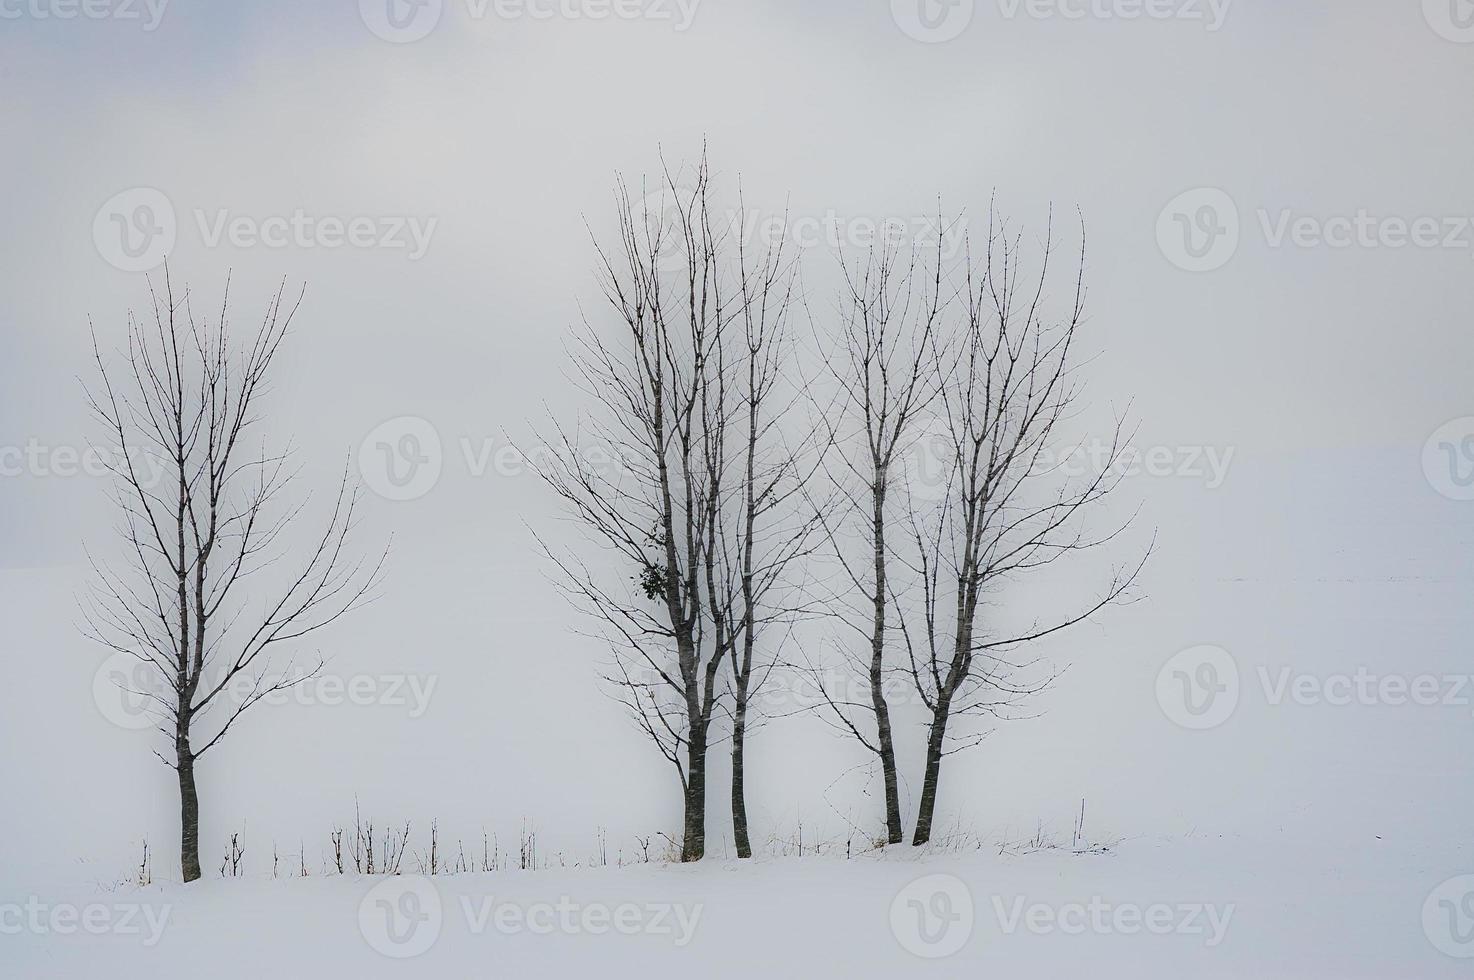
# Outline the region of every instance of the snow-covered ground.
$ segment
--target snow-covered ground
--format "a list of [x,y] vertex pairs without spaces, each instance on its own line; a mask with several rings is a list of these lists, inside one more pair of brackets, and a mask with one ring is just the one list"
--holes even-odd
[[[588,728],[575,746],[583,768],[525,734],[549,732],[547,719],[517,714],[529,688],[467,684],[492,666],[448,670],[430,713],[397,725],[380,710],[289,705],[268,710],[208,769],[204,881],[179,885],[171,774],[148,754],[146,733],[119,730],[92,699],[94,662],[66,630],[67,572],[11,571],[0,599],[18,645],[56,655],[18,659],[0,699],[0,728],[17,748],[0,836],[0,977],[118,977],[401,976],[579,975],[856,976],[1429,978],[1467,976],[1474,965],[1474,878],[1468,747],[1468,529],[1452,503],[1429,504],[1420,474],[1378,459],[1277,468],[1247,460],[1214,523],[1185,495],[1159,500],[1164,565],[1179,569],[1193,556],[1212,556],[1214,574],[1159,576],[1148,599],[1124,612],[1063,681],[1041,718],[1004,725],[981,749],[954,757],[945,773],[946,829],[960,825],[1015,845],[919,856],[907,846],[879,855],[733,861],[721,794],[710,805],[711,858],[696,867],[643,865],[591,870],[592,828],[606,821],[609,861],[630,860],[634,838],[673,821],[673,787],[639,747],[610,751],[625,727],[593,692],[579,706]],[[416,851],[436,816],[446,843],[479,841],[482,814],[507,851],[525,814],[545,853],[586,867],[440,876],[429,889],[414,880],[323,876],[330,828],[350,822],[354,797],[380,825],[414,819]],[[843,837],[840,806],[853,808],[861,835],[877,822],[874,799],[844,788],[829,736],[809,723],[762,733],[761,799],[778,803],[759,812],[760,840]],[[1239,685],[1225,717],[1187,716],[1159,685],[1182,653],[1205,648],[1231,652]],[[1063,842],[1083,795],[1088,838],[1115,846],[1087,855],[1026,846],[1042,816],[1046,837]],[[222,842],[239,828],[246,851],[244,878],[220,879]],[[1343,488],[1368,486],[1373,472],[1389,519],[1359,513]],[[154,886],[124,885],[144,833],[152,844]],[[294,870],[300,841],[311,876],[270,880],[272,846],[281,844],[283,876]],[[1372,685],[1370,703],[1358,701],[1357,675],[1403,680],[1408,690]],[[1442,678],[1435,703],[1411,703],[1409,692],[1421,677]],[[1294,486],[1304,498],[1274,511],[1255,497]],[[1270,514],[1253,533],[1241,515]]]
[[[907,848],[856,858],[780,858],[747,864],[710,860],[695,866],[650,865],[413,877],[208,878],[190,887],[173,884],[35,895],[34,908],[7,913],[6,932],[20,913],[41,924],[4,937],[4,976],[29,978],[126,977],[484,976],[951,977],[1437,978],[1467,976],[1474,953],[1474,879],[1447,884],[1454,868],[1474,868],[1468,847],[1432,848],[1405,841],[1369,839],[1348,845],[1190,838],[1124,841],[1105,853],[1000,848],[918,857]],[[7,910],[28,900],[7,890]]]

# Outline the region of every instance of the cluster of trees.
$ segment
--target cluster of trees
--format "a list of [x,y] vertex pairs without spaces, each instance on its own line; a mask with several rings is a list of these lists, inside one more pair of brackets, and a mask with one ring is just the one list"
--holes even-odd
[[[758,694],[776,671],[807,671],[822,694],[817,711],[877,758],[884,784],[886,843],[902,843],[904,828],[888,680],[905,676],[930,717],[913,843],[930,840],[943,758],[977,740],[965,718],[998,713],[1043,687],[1013,651],[1081,621],[1126,594],[1142,564],[1120,569],[1093,598],[1015,633],[982,620],[987,597],[1003,583],[1114,539],[1124,525],[1089,534],[1086,519],[1117,483],[1111,468],[1075,481],[1042,464],[1075,398],[1076,341],[1083,314],[1083,248],[1062,314],[1045,315],[1052,239],[1045,234],[1036,273],[1021,271],[1021,237],[990,221],[982,246],[951,269],[941,252],[887,243],[842,266],[844,287],[833,318],[813,316],[785,235],[755,249],[719,211],[715,182],[704,157],[689,175],[663,171],[657,191],[637,197],[622,183],[616,193],[617,241],[597,245],[599,282],[615,316],[586,322],[572,354],[579,386],[592,403],[574,427],[559,427],[540,473],[585,529],[589,553],[542,544],[568,597],[596,619],[614,654],[605,680],[680,779],[684,809],[681,860],[700,860],[706,849],[708,752],[724,738],[730,745],[732,832],[739,857],[751,857],[744,758]],[[270,672],[271,651],[329,625],[370,597],[385,559],[358,557],[348,545],[359,495],[344,473],[326,525],[298,545],[290,532],[301,511],[288,458],[256,439],[258,401],[297,305],[277,290],[260,325],[238,336],[230,324],[229,287],[214,319],[196,315],[186,294],[176,297],[167,276],[146,320],[131,320],[120,367],[99,353],[88,401],[113,442],[122,561],[93,561],[94,587],[82,604],[88,636],[140,660],[159,682],[134,694],[153,700],[172,751],[158,756],[178,773],[183,879],[200,877],[197,764],[255,703],[315,674],[320,664]],[[838,663],[791,655],[802,624],[836,624]],[[806,376],[796,326],[802,313],[816,329],[824,366]],[[145,453],[163,462],[161,482],[132,467]]]
[[[1116,571],[1094,597],[1013,633],[982,620],[987,597],[1005,582],[1115,540],[1125,523],[1091,534],[1087,520],[1120,480],[1116,467],[1071,480],[1048,461],[1076,397],[1076,341],[1084,313],[1083,244],[1062,312],[1046,313],[1053,229],[1044,235],[1036,272],[1024,273],[1022,238],[991,219],[981,246],[950,269],[938,237],[934,251],[889,241],[842,265],[844,286],[834,321],[815,316],[799,289],[799,267],[781,232],[757,248],[736,229],[752,228],[739,195],[736,221],[723,212],[706,158],[690,173],[661,172],[658,188],[616,188],[617,241],[597,245],[599,281],[615,317],[586,321],[572,358],[591,407],[573,427],[559,427],[544,477],[589,534],[590,552],[544,547],[570,600],[595,618],[613,651],[609,688],[677,773],[684,801],[682,860],[699,860],[705,851],[708,753],[719,734],[730,742],[732,832],[739,857],[750,857],[744,758],[755,694],[776,669],[804,669],[816,680],[824,717],[876,756],[884,783],[886,843],[902,843],[904,830],[887,680],[906,676],[930,717],[913,844],[930,841],[943,759],[979,736],[963,719],[999,713],[1045,686],[1013,652],[1073,625],[1126,595],[1145,559]],[[799,622],[836,623],[843,655],[836,666],[789,654]],[[802,312],[813,325],[824,367],[806,377],[794,322]],[[869,698],[855,700],[835,669],[854,671]],[[1114,461],[1123,436],[1118,422],[1112,436]]]

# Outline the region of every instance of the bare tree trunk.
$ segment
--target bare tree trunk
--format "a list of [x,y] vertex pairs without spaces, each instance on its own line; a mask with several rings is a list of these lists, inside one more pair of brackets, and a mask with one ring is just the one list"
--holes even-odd
[[886,590],[885,529],[885,485],[881,484],[875,488],[873,522],[875,588],[871,660],[869,674],[871,700],[877,727],[877,747],[883,774],[886,810],[887,842],[893,844],[903,842],[903,832],[900,810],[896,759],[888,707],[883,688],[883,677],[887,603]]
[[950,707],[945,701],[939,701],[931,723],[926,753],[924,774],[916,827],[912,843],[915,847],[925,844],[930,840],[947,724]]
[[745,797],[745,779],[744,762],[747,707],[747,684],[745,678],[738,682],[735,708],[733,715],[732,746],[731,761],[732,769],[731,798],[734,838],[738,859],[750,859],[752,854],[749,836]]
[[188,734],[181,732],[176,741],[176,753],[180,800],[181,838],[181,864],[183,879],[186,883],[199,879],[201,875],[199,852],[199,805],[194,772],[194,759],[191,751]]
[[688,741],[687,782],[686,788],[681,861],[686,862],[698,861],[704,856],[705,836],[706,768],[707,737],[706,724],[693,725]]

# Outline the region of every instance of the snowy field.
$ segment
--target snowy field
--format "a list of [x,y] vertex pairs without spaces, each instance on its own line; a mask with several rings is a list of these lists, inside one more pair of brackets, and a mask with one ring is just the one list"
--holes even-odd
[[[550,732],[535,705],[520,705],[518,692],[442,680],[427,707],[287,704],[270,709],[209,772],[204,881],[179,885],[169,772],[147,753],[148,732],[121,731],[94,687],[99,661],[66,631],[65,606],[77,569],[7,571],[3,602],[25,648],[66,650],[67,656],[27,659],[0,697],[9,745],[33,745],[28,732],[58,732],[19,757],[0,847],[0,976],[30,978],[193,976],[203,962],[215,977],[584,975],[851,976],[1430,978],[1467,976],[1474,949],[1474,856],[1467,831],[1469,695],[1462,642],[1469,626],[1459,504],[1436,502],[1407,454],[1328,456],[1295,466],[1244,458],[1223,490],[1220,522],[1198,520],[1193,486],[1151,485],[1168,567],[1210,553],[1214,574],[1153,577],[1149,597],[1129,609],[1064,676],[1040,717],[1004,726],[981,747],[948,763],[944,827],[968,820],[990,843],[918,856],[910,847],[832,857],[846,833],[838,805],[862,828],[875,826],[874,795],[851,796],[838,741],[810,719],[763,731],[751,763],[776,785],[756,797],[758,835],[790,852],[798,821],[828,855],[732,861],[721,794],[713,802],[714,852],[698,866],[556,867],[590,862],[594,821],[609,818],[608,861],[635,861],[638,839],[672,822],[673,787],[591,687],[581,710],[601,723],[600,738],[539,749],[523,735]],[[431,818],[473,851],[481,814],[500,832],[504,866],[525,817],[543,836],[540,870],[390,878],[327,874],[330,828],[352,820],[352,798],[382,820],[414,819],[417,854]],[[1231,652],[1239,685],[1217,715],[1194,717],[1162,682],[1177,657],[1203,647]],[[219,876],[224,841],[240,828],[246,852],[241,878]],[[1087,797],[1086,853],[1070,853],[1072,811]],[[142,835],[152,843],[152,886],[132,884]],[[1384,519],[1359,507],[1350,487],[1414,518]],[[581,760],[583,777],[568,784],[539,777]],[[437,762],[447,745],[473,764],[462,774]],[[1418,678],[1438,678],[1434,700],[1412,703]],[[1285,485],[1302,488],[1303,501],[1267,509]],[[294,878],[302,838],[310,876]],[[281,845],[279,879],[270,879],[272,846]],[[482,747],[508,746],[481,764]],[[1040,819],[1047,847],[1031,845]],[[1358,694],[1357,675],[1377,679]]]
[[[1468,976],[1468,965],[1439,951],[1469,951],[1474,941],[1441,904],[1447,867],[1471,865],[1471,851],[1373,839],[1340,845],[1187,838],[1125,841],[1106,853],[1010,849],[917,858],[904,852],[854,859],[796,858],[737,863],[463,874],[435,877],[207,880],[186,890],[175,884],[101,891],[80,887],[35,913],[52,928],[5,938],[5,976],[33,978],[209,976],[213,977],[598,976],[630,977],[895,976],[1293,978],[1448,978]],[[129,934],[87,935],[87,916],[128,928]]]

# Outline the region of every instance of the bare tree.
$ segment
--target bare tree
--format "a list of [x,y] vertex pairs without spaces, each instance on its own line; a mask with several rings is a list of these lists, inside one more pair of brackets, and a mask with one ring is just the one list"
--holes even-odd
[[[855,701],[847,688],[836,690],[823,665],[810,667],[827,719],[878,757],[884,783],[887,843],[901,843],[903,834],[896,755],[885,683],[893,667],[887,663],[890,593],[888,570],[892,557],[888,534],[905,516],[894,504],[904,452],[915,440],[918,420],[938,390],[932,364],[934,334],[943,305],[940,234],[934,258],[912,246],[904,255],[894,241],[871,248],[863,265],[842,264],[846,290],[842,296],[840,350],[829,362],[839,390],[834,482],[840,507],[831,508],[827,500],[815,508],[851,593],[862,597],[858,607],[840,596],[831,607],[836,618],[864,642],[864,653],[846,652],[845,670],[865,680],[869,700]],[[848,544],[856,529],[868,562],[850,554]]]
[[894,591],[913,684],[930,713],[923,782],[913,843],[920,846],[930,839],[943,756],[975,744],[979,735],[966,736],[949,748],[949,722],[960,717],[1001,714],[1049,683],[1012,656],[1024,645],[1077,624],[1127,594],[1146,559],[1117,570],[1097,597],[1014,632],[979,620],[986,596],[1016,578],[1113,541],[1131,520],[1093,536],[1084,527],[1120,479],[1121,423],[1115,423],[1108,464],[1083,478],[1071,478],[1049,457],[1079,391],[1072,375],[1085,295],[1083,237],[1071,304],[1062,319],[1049,320],[1044,299],[1053,244],[1051,223],[1036,276],[1022,274],[1020,238],[990,218],[986,249],[976,269],[969,251],[957,335],[934,344],[940,446],[934,445],[940,477],[930,500],[907,493],[913,568],[920,588],[919,610]]
[[542,546],[558,570],[563,592],[599,622],[615,653],[606,681],[678,774],[684,802],[682,861],[700,860],[705,848],[706,759],[722,658],[729,652],[731,628],[708,604],[709,588],[703,575],[715,561],[713,516],[720,508],[724,470],[713,455],[723,443],[728,407],[714,392],[721,335],[733,319],[736,301],[718,261],[722,243],[710,211],[710,177],[704,158],[688,188],[667,169],[659,193],[636,201],[622,181],[616,191],[619,244],[614,250],[596,244],[602,289],[624,327],[619,337],[608,336],[587,323],[574,352],[575,380],[601,407],[572,431],[561,430],[542,474],[596,546],[613,551],[611,564],[594,569],[583,559]]
[[722,586],[714,584],[713,605],[720,617],[735,624],[732,655],[731,802],[735,845],[739,859],[752,857],[746,805],[745,778],[745,740],[754,721],[753,700],[778,664],[779,644],[770,642],[765,653],[757,651],[759,635],[789,626],[814,612],[803,586],[788,576],[820,544],[821,515],[805,505],[809,479],[820,466],[830,433],[825,425],[810,425],[804,433],[785,432],[785,419],[791,424],[796,403],[807,396],[807,386],[795,366],[795,353],[785,330],[794,295],[795,269],[785,258],[786,227],[778,229],[779,245],[765,251],[751,268],[746,242],[738,241],[742,334],[736,368],[741,381],[737,396],[741,447],[738,459],[741,469],[735,481],[739,498],[735,515],[719,515],[714,524],[720,535]]
[[[784,369],[784,324],[792,301],[793,271],[779,246],[752,262],[714,210],[712,178],[705,156],[691,174],[662,171],[660,187],[637,201],[623,182],[616,189],[619,247],[596,246],[602,288],[622,327],[613,337],[586,322],[574,352],[575,380],[599,407],[573,430],[559,429],[542,474],[592,542],[610,558],[598,566],[542,543],[566,595],[594,618],[615,656],[604,680],[677,772],[684,798],[682,861],[704,856],[707,762],[717,710],[731,694],[733,726],[733,811],[739,854],[749,855],[742,763],[750,699],[772,665],[755,651],[764,628],[792,612],[777,601],[784,571],[809,546],[811,522],[791,520],[801,447],[787,447],[772,410]],[[719,686],[723,661],[730,657],[731,685]]]
[[[271,653],[332,623],[367,597],[384,564],[351,557],[346,547],[359,497],[343,473],[326,527],[312,536],[292,570],[253,590],[259,576],[291,557],[286,537],[304,504],[284,504],[295,473],[286,455],[247,448],[271,366],[302,296],[286,308],[280,287],[268,304],[261,326],[238,344],[229,326],[229,283],[215,323],[195,318],[187,291],[176,300],[166,271],[162,298],[150,285],[152,322],[129,317],[122,369],[110,369],[93,339],[98,378],[86,397],[119,452],[111,465],[125,555],[119,566],[93,558],[94,584],[82,602],[85,631],[93,640],[137,658],[148,679],[136,693],[150,702],[172,747],[171,757],[154,753],[177,772],[180,798],[182,875],[186,883],[200,877],[197,761],[224,738],[244,712],[271,694],[303,682],[322,666],[271,672]],[[162,462],[157,482],[139,462],[147,456]]]

